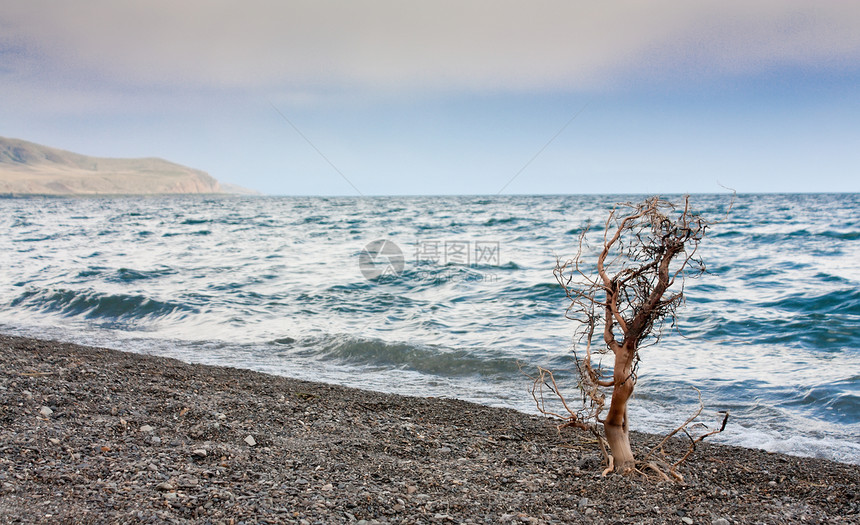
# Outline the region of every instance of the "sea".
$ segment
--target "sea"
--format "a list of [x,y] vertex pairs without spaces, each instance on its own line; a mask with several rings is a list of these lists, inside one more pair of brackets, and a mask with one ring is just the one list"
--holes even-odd
[[[561,392],[571,404],[579,402],[573,356],[575,322],[565,318],[568,301],[553,274],[554,266],[577,253],[579,233],[587,227],[599,232],[616,203],[642,201],[643,195],[284,197],[175,196],[107,198],[0,198],[0,332],[86,344],[407,395],[455,398],[537,414],[530,388],[537,366],[554,371]],[[685,283],[686,301],[658,344],[643,349],[629,415],[632,429],[656,433],[671,431],[696,411],[702,399],[701,430],[719,425],[726,410],[731,414],[725,431],[708,440],[778,452],[860,464],[860,194],[739,194],[691,195],[692,207],[715,222],[699,249],[708,272]],[[591,257],[599,239],[585,250]]]

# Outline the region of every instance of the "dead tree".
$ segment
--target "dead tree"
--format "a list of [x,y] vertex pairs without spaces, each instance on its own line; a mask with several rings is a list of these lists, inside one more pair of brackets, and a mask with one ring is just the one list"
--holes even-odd
[[[580,234],[578,252],[573,259],[557,263],[554,273],[570,301],[565,316],[578,323],[574,339],[574,347],[584,408],[572,410],[562,397],[567,413],[565,426],[576,426],[600,434],[598,425],[602,425],[605,436],[601,443],[609,446],[609,471],[627,472],[637,467],[629,438],[628,404],[636,383],[640,350],[659,341],[666,323],[674,324],[676,310],[684,301],[684,279],[700,275],[706,269],[696,250],[712,224],[690,209],[689,197],[685,197],[681,208],[657,197],[635,204],[629,203],[616,205],[606,221],[595,265],[586,263],[588,227]],[[551,373],[542,369],[534,385],[541,383],[560,396]],[[610,354],[613,362],[611,374],[595,363],[595,354]],[[533,389],[539,409],[547,413]]]

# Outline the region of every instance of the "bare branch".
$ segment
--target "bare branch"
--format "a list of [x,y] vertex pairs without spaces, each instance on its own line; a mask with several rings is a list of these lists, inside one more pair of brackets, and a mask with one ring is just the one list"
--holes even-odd
[[[656,196],[637,203],[618,203],[606,218],[597,253],[588,249],[589,225],[579,231],[576,256],[568,260],[557,259],[554,274],[570,302],[564,315],[577,323],[574,334],[574,354],[584,408],[574,411],[560,394],[550,371],[541,368],[534,380],[532,393],[541,412],[565,420],[563,425],[594,429],[602,423],[612,454],[609,468],[629,472],[637,469],[629,443],[627,405],[636,384],[640,350],[659,341],[666,325],[675,326],[677,308],[685,303],[685,278],[700,276],[706,270],[697,249],[713,223],[694,212],[688,196],[679,207]],[[544,388],[560,400],[568,416],[548,412],[542,397]],[[614,355],[611,377],[594,364],[594,354]],[[686,428],[700,413],[701,409],[673,433],[686,432]],[[643,467],[668,477],[655,462],[651,462]],[[668,475],[681,479],[675,470],[676,465],[665,465]],[[585,263],[588,256],[594,257],[595,266]],[[576,349],[585,346],[583,356],[577,356]],[[692,447],[702,439],[691,438]]]

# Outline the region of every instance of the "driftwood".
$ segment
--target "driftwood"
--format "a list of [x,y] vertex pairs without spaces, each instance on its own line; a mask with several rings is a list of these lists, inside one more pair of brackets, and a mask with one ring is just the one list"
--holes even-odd
[[[668,480],[667,470],[674,478],[680,478],[675,469],[695,449],[695,444],[725,427],[726,419],[720,429],[694,439],[686,429],[701,413],[702,408],[669,436],[682,432],[691,437],[690,451],[679,461],[668,465],[651,460],[654,451],[648,453],[643,462],[636,462],[629,440],[628,404],[636,384],[640,350],[659,341],[667,324],[673,327],[677,310],[684,302],[684,280],[704,274],[705,266],[698,254],[698,248],[713,223],[692,211],[688,196],[679,207],[656,196],[637,204],[619,204],[611,212],[604,225],[601,244],[594,264],[588,264],[586,254],[589,227],[580,232],[577,254],[571,260],[558,260],[554,274],[570,302],[564,315],[577,323],[574,339],[574,355],[582,400],[581,406],[573,408],[562,395],[551,371],[539,367],[531,392],[540,412],[563,420],[559,427],[574,427],[589,431],[598,436],[609,466],[604,473],[613,471],[626,472],[649,470]],[[560,402],[566,414],[556,413],[548,409],[544,397],[546,391]],[[593,360],[600,354],[609,355],[614,365],[606,371]]]

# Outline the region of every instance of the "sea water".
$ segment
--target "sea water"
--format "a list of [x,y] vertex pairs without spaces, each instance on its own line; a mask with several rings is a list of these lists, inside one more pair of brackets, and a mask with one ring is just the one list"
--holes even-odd
[[[643,196],[595,196],[389,197],[218,197],[50,198],[0,199],[0,332],[70,341],[410,395],[453,397],[535,413],[528,376],[539,365],[556,371],[565,396],[578,400],[571,352],[574,323],[563,316],[568,303],[552,272],[558,260],[574,256],[583,227],[601,228],[614,203],[641,200]],[[685,285],[686,299],[674,329],[667,330],[659,344],[643,350],[631,413],[632,428],[652,432],[670,431],[698,408],[697,387],[706,408],[700,420],[712,428],[727,409],[731,414],[727,428],[715,441],[860,464],[860,195],[854,194],[739,195],[727,216],[731,195],[693,195],[693,207],[717,222],[699,249],[709,272]]]

